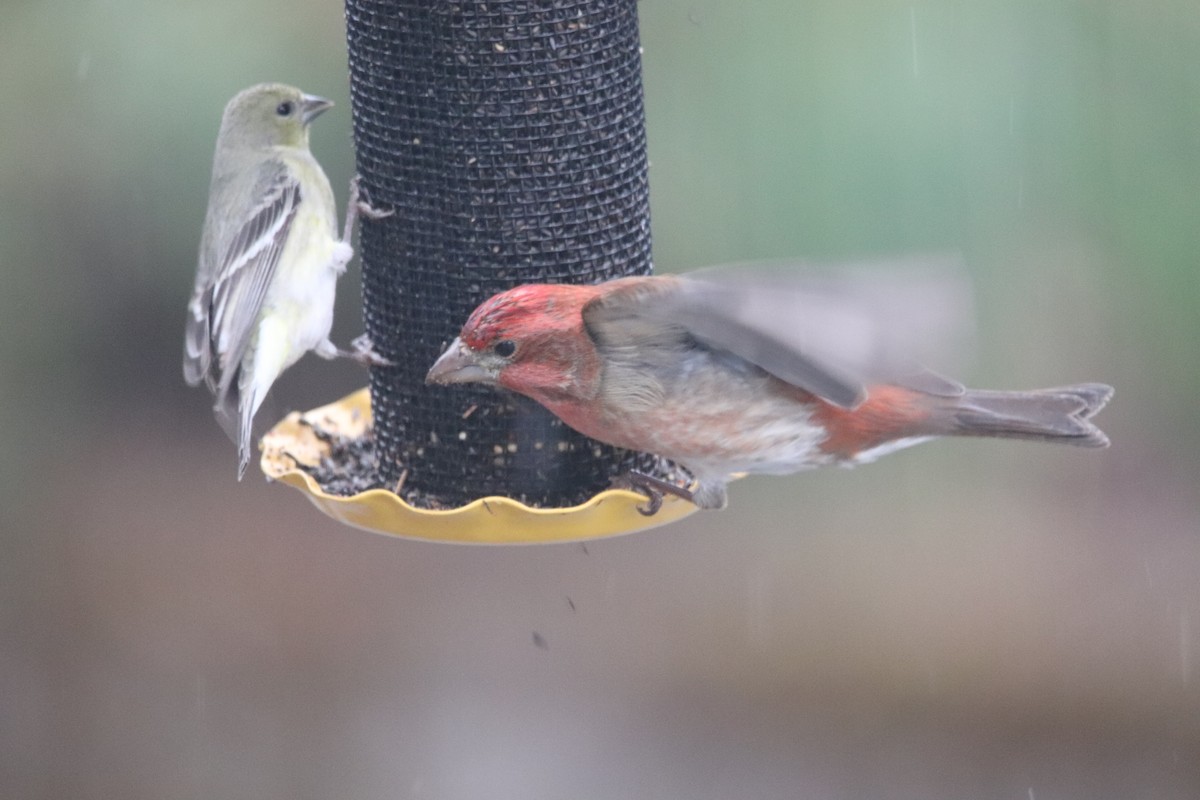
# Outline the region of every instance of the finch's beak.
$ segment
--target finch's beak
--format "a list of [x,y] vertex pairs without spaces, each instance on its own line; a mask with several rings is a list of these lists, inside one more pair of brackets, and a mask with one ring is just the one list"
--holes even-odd
[[481,382],[482,383],[496,383],[496,378],[491,372],[478,364],[473,353],[465,345],[460,338],[456,338],[434,364],[426,376],[426,383],[443,385],[448,384]]
[[328,99],[313,95],[303,94],[301,100],[301,118],[304,125],[308,125],[317,117],[325,111],[332,107],[334,103]]

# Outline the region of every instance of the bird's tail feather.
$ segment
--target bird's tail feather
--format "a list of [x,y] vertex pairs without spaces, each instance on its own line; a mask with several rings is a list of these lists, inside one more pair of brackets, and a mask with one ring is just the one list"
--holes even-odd
[[970,390],[947,404],[936,417],[937,432],[944,435],[985,436],[1054,442],[1086,447],[1107,447],[1110,439],[1089,420],[1104,407],[1113,395],[1113,388],[1104,384],[1090,383],[1055,388],[1027,391],[1000,391]]
[[239,452],[238,471],[238,481],[242,480],[251,458],[251,450],[254,439],[252,429],[254,413],[249,406],[244,406],[239,409],[240,416],[239,425],[238,448]]
[[251,457],[251,444],[253,440],[252,428],[255,408],[253,402],[253,397],[245,393],[236,379],[226,392],[218,395],[216,403],[213,408],[214,416],[227,435],[238,447],[238,481],[243,478]]

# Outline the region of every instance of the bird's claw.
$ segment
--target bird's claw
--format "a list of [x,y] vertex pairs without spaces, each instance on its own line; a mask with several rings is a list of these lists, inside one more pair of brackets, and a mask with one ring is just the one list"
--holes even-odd
[[673,483],[638,471],[631,471],[624,476],[623,482],[633,489],[647,496],[647,503],[637,507],[638,512],[644,516],[654,516],[661,509],[665,495],[672,495],[691,502],[693,501],[693,493],[689,490]]
[[644,516],[649,517],[656,515],[661,508],[663,500],[663,496],[661,492],[650,490],[644,490],[648,498],[648,502],[644,505],[635,506],[638,513]]
[[385,367],[396,366],[394,362],[380,355],[374,348],[374,344],[368,334],[365,333],[351,341],[351,349],[345,353],[346,357],[366,366],[374,366]]
[[357,174],[351,179],[350,192],[350,206],[358,213],[373,221],[377,221],[391,216],[395,213],[395,209],[378,209],[371,205],[365,188],[361,186],[361,176]]
[[395,213],[395,209],[378,209],[372,206],[366,200],[357,200],[356,206],[361,214],[372,221],[377,221],[391,216]]

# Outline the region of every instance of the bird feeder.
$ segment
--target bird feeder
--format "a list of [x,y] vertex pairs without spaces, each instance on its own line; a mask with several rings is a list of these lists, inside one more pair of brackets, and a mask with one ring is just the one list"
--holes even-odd
[[651,272],[649,198],[636,0],[506,0],[502,2],[430,2],[426,0],[345,0],[357,169],[370,203],[392,215],[364,223],[360,235],[366,332],[391,366],[371,367],[369,390],[279,423],[264,439],[263,472],[302,491],[325,513],[348,524],[398,536],[461,542],[538,542],[597,538],[673,521],[695,510],[690,504],[670,496],[653,518],[638,513],[646,497],[609,486],[632,469],[677,480],[677,470],[652,456],[615,449],[582,437],[531,401],[481,386],[426,387],[425,373],[477,304],[496,293],[523,283],[588,283]]

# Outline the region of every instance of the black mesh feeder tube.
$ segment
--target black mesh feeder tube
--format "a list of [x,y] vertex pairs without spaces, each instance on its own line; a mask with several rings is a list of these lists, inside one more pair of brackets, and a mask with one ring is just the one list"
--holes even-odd
[[393,214],[364,224],[360,233],[365,327],[377,351],[395,365],[371,368],[369,409],[374,449],[374,484],[392,490],[409,511],[460,508],[484,497],[483,513],[495,517],[504,497],[533,514],[552,514],[561,533],[547,538],[588,538],[587,530],[569,531],[568,510],[604,505],[622,530],[670,521],[691,510],[689,503],[668,503],[655,519],[639,519],[635,507],[645,499],[628,492],[605,491],[614,478],[632,469],[661,472],[657,459],[599,444],[572,431],[537,404],[515,395],[479,386],[426,387],[424,375],[476,306],[493,294],[523,283],[588,283],[651,272],[649,201],[636,0],[506,0],[502,2],[438,2],[434,0],[345,0],[357,166],[370,205]]

